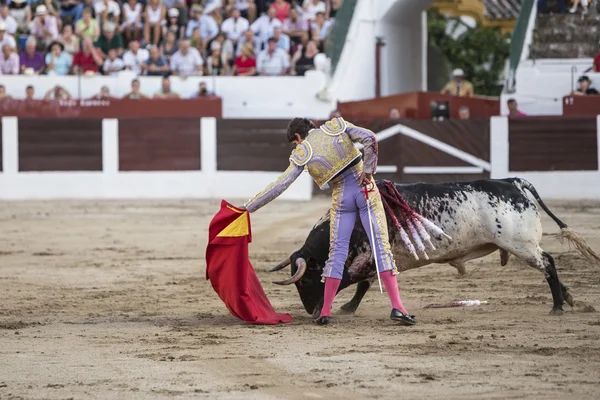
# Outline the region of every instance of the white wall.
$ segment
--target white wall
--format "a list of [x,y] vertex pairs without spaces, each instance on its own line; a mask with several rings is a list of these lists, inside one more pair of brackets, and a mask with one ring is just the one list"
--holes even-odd
[[[199,82],[203,81],[207,83],[208,88],[223,99],[223,118],[291,118],[299,116],[324,120],[335,107],[335,103],[318,100],[316,94],[325,87],[326,80],[325,73],[318,71],[308,71],[304,77],[191,77],[185,80],[175,77],[170,78],[173,90],[187,99],[197,91]],[[0,83],[6,87],[7,93],[16,98],[24,98],[26,85],[32,84],[35,89],[35,97],[41,99],[47,91],[57,84],[64,86],[73,96],[87,98],[97,95],[103,85],[107,85],[113,96],[120,97],[129,92],[132,79],[136,78],[132,72],[126,71],[115,77],[102,76],[88,77],[67,76],[63,77],[35,76],[0,76]],[[140,77],[142,93],[152,95],[161,87],[161,77]]]
[[[216,158],[217,145],[216,118],[202,118],[198,125],[198,132],[201,142],[201,171],[155,172],[118,172],[118,121],[114,119],[103,119],[103,170],[98,172],[18,172],[18,119],[14,117],[3,117],[3,145],[2,172],[0,172],[0,200],[52,199],[96,199],[105,198],[112,199],[145,198],[157,199],[164,198],[209,198],[244,201],[252,197],[280,175],[275,172],[238,171],[217,171]],[[287,200],[310,200],[312,196],[313,182],[308,174],[303,174],[279,198]]]

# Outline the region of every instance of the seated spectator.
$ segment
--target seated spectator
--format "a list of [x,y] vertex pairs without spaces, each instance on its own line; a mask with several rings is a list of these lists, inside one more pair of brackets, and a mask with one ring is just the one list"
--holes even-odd
[[232,16],[224,21],[221,26],[221,31],[225,34],[227,39],[231,40],[234,45],[236,45],[238,40],[242,36],[243,32],[249,29],[249,23],[247,19],[243,18],[240,14],[240,10],[236,9],[233,9]]
[[163,30],[163,37],[165,37],[169,31],[173,31],[178,39],[184,39],[185,35],[185,30],[186,30],[184,26],[179,24],[179,20],[180,14],[179,10],[176,8],[170,8],[167,13],[168,18],[165,26]]
[[115,99],[115,97],[111,96],[108,86],[105,86],[105,85],[101,87],[100,92],[92,97],[90,98],[93,100],[108,100]]
[[174,75],[185,77],[193,75],[202,75],[203,61],[201,55],[195,48],[191,48],[189,40],[185,40],[181,42],[180,49],[172,56],[170,64],[171,70]]
[[458,110],[459,118],[461,120],[466,120],[470,119],[470,111],[469,107],[462,105],[464,106],[460,106]]
[[316,14],[315,21],[311,23],[312,40],[317,41],[321,46],[325,40],[328,36],[331,28],[333,24],[331,21],[325,19],[325,14],[321,12]]
[[0,22],[0,46],[7,45],[8,45],[11,49],[16,50],[16,41],[13,36],[8,33],[7,30],[6,24],[2,22]]
[[220,26],[223,21],[223,16],[221,11],[223,0],[197,0],[193,2],[200,2],[204,3],[204,12],[203,10],[204,15],[212,17],[219,26]]
[[464,71],[461,69],[455,69],[452,74],[452,79],[441,91],[442,95],[443,94],[454,96],[465,97],[472,97],[474,93],[473,85],[468,81],[464,77]]
[[550,11],[554,12],[563,13],[565,10],[565,0],[558,0],[557,3],[552,9],[553,10],[548,9],[547,4],[547,0],[538,0],[537,3],[537,7],[538,13],[547,13]]
[[599,93],[598,92],[595,88],[591,87],[592,83],[588,76],[584,75],[585,76],[581,76],[578,80],[578,88],[576,91],[572,92],[572,95],[582,96],[589,95],[596,95]]
[[257,71],[256,66],[256,59],[254,53],[252,44],[246,42],[241,48],[241,54],[235,60],[233,69],[234,75],[241,76],[255,76]]
[[103,26],[103,33],[96,42],[95,45],[100,51],[103,57],[106,58],[110,49],[115,49],[118,57],[122,56],[124,52],[124,44],[123,39],[120,33],[116,31],[116,25],[111,22],[106,22]]
[[25,99],[26,101],[35,100],[34,97],[34,87],[31,85],[27,85],[26,88],[26,95]]
[[64,46],[65,51],[70,55],[73,56],[79,51],[80,47],[80,42],[78,37],[73,34],[73,29],[71,25],[66,24],[63,26],[62,33],[58,39]]
[[315,68],[314,62],[314,58],[319,52],[319,51],[315,41],[311,40],[307,42],[306,48],[299,47],[299,48],[294,55],[291,62],[292,68],[291,67],[292,73],[298,76],[304,76],[306,71],[311,70]]
[[197,92],[190,98],[199,98],[206,97],[214,95],[208,91],[206,82],[200,82],[198,92]]
[[509,111],[508,116],[511,117],[526,116],[526,114],[522,112],[518,109],[518,105],[516,100],[511,98],[507,102],[507,106]]
[[169,77],[164,77],[162,80],[161,85],[161,89],[160,89],[154,94],[154,98],[159,99],[178,99],[180,96],[176,92],[172,91],[171,87],[171,83]]
[[289,13],[290,5],[290,3],[289,3],[284,0],[276,0],[271,4],[270,8],[274,10],[275,12],[275,18],[276,18],[281,22],[283,22],[287,17]]
[[199,29],[202,39],[207,43],[215,38],[219,33],[219,27],[214,19],[208,15],[203,15],[203,7],[199,4],[193,4],[191,8],[191,17],[187,25],[185,34],[186,38],[191,38],[194,29]]
[[318,0],[304,0],[302,7],[304,11],[303,16],[306,19],[310,21],[316,19],[317,13],[321,13],[326,14],[327,8],[325,2]]
[[17,31],[21,33],[25,34],[29,33],[29,28],[32,20],[32,16],[31,9],[28,4],[26,0],[13,0],[8,3],[9,5],[9,12],[12,17],[16,20],[17,24]]
[[57,22],[60,20],[60,9],[59,2],[56,0],[35,0],[37,1],[32,1],[31,0],[30,5],[32,9],[36,10],[38,6],[43,5],[45,6],[48,12],[48,15],[50,15],[56,18]]
[[276,27],[273,31],[273,38],[275,39],[277,44],[277,48],[279,48],[283,50],[287,53],[288,53],[289,55],[291,42],[289,36],[285,35],[280,27]]
[[71,57],[64,49],[64,45],[56,40],[55,42],[51,43],[49,50],[45,57],[46,69],[48,75],[57,75],[61,76],[68,75],[72,65],[72,61]]
[[584,15],[587,14],[588,10],[588,0],[572,0],[573,2],[572,8],[568,11],[571,13],[573,13],[577,12],[577,9],[579,5],[580,3],[582,7],[582,12]]
[[[81,16],[83,9],[83,4],[77,0],[60,0],[60,8],[59,10],[60,14],[60,18],[64,20],[75,21],[82,17]],[[69,25],[71,24],[66,23],[62,27]]]
[[342,4],[342,0],[328,0],[326,5],[328,9],[327,14],[330,20],[331,19],[335,19],[336,16]]
[[389,120],[392,122],[396,122],[400,120],[401,116],[401,114],[398,108],[391,108],[389,111]]
[[6,93],[6,89],[4,85],[0,84],[0,101],[9,100],[13,99],[12,98],[12,96],[11,96]]
[[125,64],[122,59],[117,57],[117,49],[112,48],[108,50],[108,54],[103,64],[103,75],[117,76],[119,72],[125,69]]
[[132,40],[140,40],[142,28],[142,11],[143,7],[141,3],[136,0],[128,0],[123,6],[123,21],[120,30],[125,36],[125,38],[128,42]]
[[14,53],[8,44],[3,44],[1,48],[0,57],[0,75],[15,75],[19,74],[19,58],[16,53]]
[[14,36],[17,31],[17,21],[13,16],[9,14],[9,9],[7,3],[0,3],[0,24],[4,24],[6,32],[7,33]]
[[81,49],[78,53],[75,54],[73,61],[73,72],[76,74],[83,73],[81,74],[98,73],[100,67],[103,63],[102,57],[99,51],[93,45],[92,39],[88,36],[83,39]]
[[138,79],[134,79],[131,84],[132,91],[123,96],[124,99],[148,99],[148,97],[144,95],[144,94],[140,92],[140,82]]
[[[186,0],[162,0],[162,2],[165,7],[167,11],[167,15],[169,10],[173,9],[177,10],[177,15],[178,19],[177,24],[184,27],[187,23],[188,17],[189,16],[188,3]],[[198,1],[193,1],[190,3],[194,3]]]
[[298,11],[294,8],[290,8],[289,16],[283,23],[282,29],[284,33],[289,36],[292,42],[296,44],[304,44],[308,39],[308,31],[309,27],[308,23],[303,16],[299,16]]
[[166,10],[161,1],[162,0],[147,0],[147,6],[146,4],[143,32],[144,42],[147,44],[153,44],[157,45],[160,43],[162,26],[166,23]]
[[72,96],[71,95],[66,89],[59,85],[56,85],[47,92],[44,96],[43,100],[47,101],[52,100],[70,100]]
[[282,27],[282,22],[276,18],[276,12],[274,8],[269,8],[266,15],[260,17],[249,27],[257,36],[261,41],[261,43],[265,43],[269,38],[273,36],[273,31],[275,27]]
[[25,46],[25,50],[20,53],[20,64],[21,72],[23,72],[28,68],[32,68],[35,74],[41,74],[45,69],[46,65],[44,56],[42,52],[36,51],[37,45],[36,39],[31,35],[27,40]]
[[218,43],[221,47],[221,57],[224,63],[231,67],[235,58],[235,54],[234,47],[231,41],[225,39],[225,35],[221,32],[215,39],[212,43]]
[[30,26],[31,35],[36,38],[41,47],[47,47],[50,43],[58,38],[58,23],[57,18],[49,14],[45,5],[39,5],[36,9],[36,16]]
[[169,72],[169,65],[166,59],[161,55],[157,46],[151,46],[149,52],[149,59],[142,64],[142,70],[145,71],[145,74],[151,76],[163,76]]
[[286,52],[278,48],[275,38],[270,38],[267,44],[267,48],[259,53],[256,62],[259,75],[278,76],[285,75],[289,67],[290,67],[289,56]]
[[200,31],[199,29],[194,29],[194,30],[190,39],[189,40],[192,48],[194,48],[200,52],[200,53],[204,53],[206,43],[204,41],[201,36]]
[[239,10],[242,17],[247,19],[251,24],[256,18],[256,5],[254,0],[230,0],[225,7],[225,11],[226,15],[231,15],[233,9]]
[[125,64],[126,69],[132,70],[139,76],[142,72],[142,65],[148,60],[149,54],[148,50],[140,48],[140,43],[136,40],[134,40],[129,43],[129,49],[123,56],[123,60]]
[[112,22],[116,24],[119,22],[121,13],[120,4],[113,0],[95,0],[93,6],[95,12],[96,18],[101,24],[105,24],[107,22]]
[[211,44],[211,53],[207,59],[207,71],[208,75],[219,76],[227,75],[228,70],[228,66],[227,62],[224,62],[221,53],[221,46],[219,42],[215,41]]
[[88,37],[93,41],[97,40],[100,34],[100,30],[99,25],[96,19],[92,18],[92,8],[87,7],[82,10],[82,18],[78,20],[75,24],[75,34],[82,40]]
[[260,51],[263,47],[263,43],[254,33],[251,29],[247,29],[239,39],[237,48],[236,53],[236,57],[240,55],[243,44],[248,43],[253,44],[254,51]]
[[162,54],[164,55],[169,63],[172,56],[178,51],[178,43],[175,32],[168,31],[166,37],[166,39],[164,39],[160,46]]

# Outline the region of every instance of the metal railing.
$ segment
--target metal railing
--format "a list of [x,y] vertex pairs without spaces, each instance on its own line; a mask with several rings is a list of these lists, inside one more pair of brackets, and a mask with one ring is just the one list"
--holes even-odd
[[342,53],[350,26],[358,0],[344,0],[336,15],[335,23],[326,41],[325,46],[326,54],[331,60],[331,74],[334,73]]

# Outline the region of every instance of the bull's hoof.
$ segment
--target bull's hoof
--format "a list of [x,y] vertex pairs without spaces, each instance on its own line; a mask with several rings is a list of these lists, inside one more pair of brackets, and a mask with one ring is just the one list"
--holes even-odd
[[349,302],[345,304],[340,308],[340,313],[343,314],[354,314],[357,308],[352,302]]
[[572,307],[574,307],[574,300],[572,296],[568,291],[566,294],[566,296],[564,296],[564,300]]
[[560,308],[554,307],[550,313],[549,314],[549,315],[554,316],[560,316],[564,314],[564,312],[562,308]]
[[317,318],[315,321],[316,324],[319,325],[324,326],[329,324],[330,322],[330,320],[328,316],[324,316]]

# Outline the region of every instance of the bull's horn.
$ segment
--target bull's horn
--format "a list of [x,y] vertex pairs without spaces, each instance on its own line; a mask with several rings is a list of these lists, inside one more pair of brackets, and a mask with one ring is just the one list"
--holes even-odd
[[269,272],[273,272],[278,271],[290,265],[291,261],[291,255],[289,256],[276,266],[269,270]]
[[295,274],[291,277],[285,280],[281,281],[277,281],[273,282],[274,284],[281,285],[288,285],[296,282],[301,279],[305,272],[306,272],[307,266],[306,261],[302,258],[297,258],[296,261],[297,270]]

